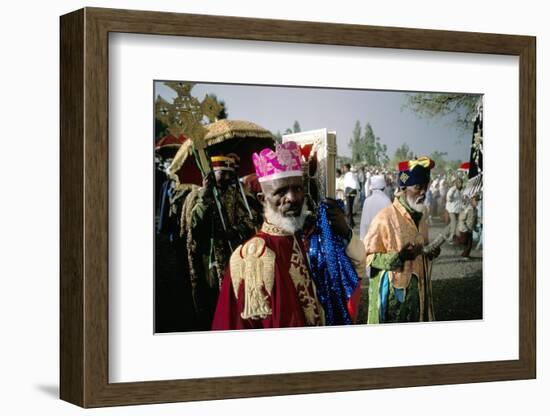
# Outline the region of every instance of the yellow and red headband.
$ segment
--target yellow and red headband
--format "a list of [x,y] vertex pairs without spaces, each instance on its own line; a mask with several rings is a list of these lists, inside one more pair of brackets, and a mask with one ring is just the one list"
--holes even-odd
[[211,163],[213,171],[220,170],[235,172],[235,161],[233,158],[225,156],[215,156],[211,157]]
[[420,184],[420,185],[428,183],[430,180],[430,171],[435,166],[435,162],[426,156],[424,156],[413,160],[403,161],[398,164],[398,183],[400,187],[405,187]]

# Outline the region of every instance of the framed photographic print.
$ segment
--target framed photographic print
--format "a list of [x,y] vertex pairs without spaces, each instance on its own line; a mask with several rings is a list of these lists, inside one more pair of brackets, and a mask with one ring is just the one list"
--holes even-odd
[[[535,290],[536,193],[535,189],[535,41],[534,37],[88,8],[61,16],[61,398],[84,407],[92,407],[521,379],[536,377]],[[389,202],[371,212],[376,197]]]

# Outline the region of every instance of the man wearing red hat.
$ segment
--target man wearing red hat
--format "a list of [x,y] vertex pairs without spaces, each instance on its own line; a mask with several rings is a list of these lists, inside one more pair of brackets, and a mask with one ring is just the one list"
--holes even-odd
[[369,283],[369,300],[368,323],[431,321],[435,319],[433,311],[430,269],[429,262],[439,255],[440,251],[439,247],[432,248],[428,247],[428,230],[425,212],[424,201],[430,178],[430,172],[435,163],[427,157],[399,163],[398,182],[400,189],[393,203],[378,213],[374,218],[364,239],[367,255],[367,264],[371,269],[371,279]]
[[[225,274],[212,326],[214,330],[235,329],[316,326],[325,324],[325,315],[313,281],[304,242],[303,228],[308,214],[306,210],[304,184],[302,173],[299,146],[294,142],[287,142],[276,146],[276,151],[265,149],[258,154],[254,154],[253,159],[262,192],[258,196],[264,208],[264,221],[260,231],[256,235],[236,249],[231,256],[229,266]],[[334,200],[327,211],[333,231],[348,241],[346,252],[359,276],[364,276],[365,252],[362,242],[354,236],[347,224],[344,214]]]

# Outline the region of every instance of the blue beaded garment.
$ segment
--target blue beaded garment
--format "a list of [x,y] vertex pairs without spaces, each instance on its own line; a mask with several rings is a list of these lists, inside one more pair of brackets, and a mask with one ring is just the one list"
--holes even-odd
[[[315,230],[310,238],[309,259],[312,272],[312,277],[315,283],[319,300],[324,308],[326,325],[342,325],[353,324],[347,307],[347,303],[359,283],[359,279],[351,261],[345,252],[348,241],[332,232],[327,215],[327,204],[322,202],[319,206],[319,216],[317,220]],[[343,209],[343,201],[338,201],[340,208]]]

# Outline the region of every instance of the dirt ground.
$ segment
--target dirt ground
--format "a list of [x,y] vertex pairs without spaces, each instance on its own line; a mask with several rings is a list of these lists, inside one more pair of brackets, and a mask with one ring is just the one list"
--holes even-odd
[[[461,259],[462,247],[445,243],[441,248],[441,255],[433,262],[432,271],[432,281],[433,297],[436,321],[446,321],[482,319],[482,251],[474,249],[470,253],[471,259],[467,261]],[[368,300],[368,281],[362,281],[361,305],[359,311],[358,323],[366,323],[366,319]],[[445,230],[446,225],[438,218],[434,218],[429,229],[430,242]],[[358,214],[355,218],[357,234],[360,218]]]

